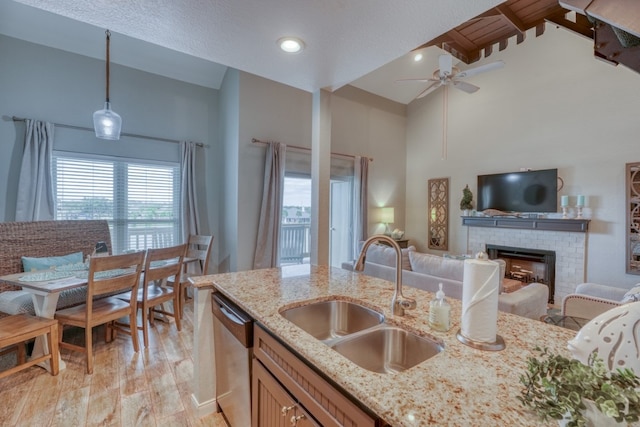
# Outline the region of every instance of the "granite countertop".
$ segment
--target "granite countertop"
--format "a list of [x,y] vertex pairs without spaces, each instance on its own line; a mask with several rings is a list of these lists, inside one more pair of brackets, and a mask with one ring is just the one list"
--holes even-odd
[[[452,326],[448,332],[433,332],[428,325],[428,304],[434,294],[406,286],[402,289],[404,295],[417,300],[418,308],[401,316],[393,316],[389,307],[394,287],[390,282],[336,268],[304,265],[206,276],[191,279],[196,287],[214,287],[227,296],[309,362],[385,421],[394,426],[416,426],[437,425],[460,426],[480,425],[493,426],[538,426],[545,425],[516,399],[522,389],[518,377],[525,372],[527,357],[532,356],[535,345],[546,346],[552,351],[568,356],[567,341],[575,336],[575,332],[538,321],[500,312],[498,319],[498,333],[505,340],[506,348],[497,352],[477,350],[459,342],[455,335],[460,326],[461,301],[450,298]],[[283,318],[279,313],[282,308],[303,305],[309,302],[334,298],[358,302],[384,313],[387,322],[444,342],[444,351],[412,368],[396,374],[380,374],[363,369]],[[558,424],[554,421],[547,424],[553,426]]]

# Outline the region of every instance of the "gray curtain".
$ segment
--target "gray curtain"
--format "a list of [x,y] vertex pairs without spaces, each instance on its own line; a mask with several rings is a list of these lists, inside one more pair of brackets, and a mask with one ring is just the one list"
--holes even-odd
[[180,193],[181,203],[181,229],[183,241],[186,242],[190,234],[199,234],[200,226],[199,222],[197,196],[196,189],[196,172],[197,146],[195,142],[180,141],[181,157],[181,189]]
[[359,242],[368,238],[368,175],[369,159],[366,157],[356,156],[354,163],[354,181],[355,205],[353,223],[355,231],[353,235],[354,239],[353,244],[354,258],[358,256],[359,252]]
[[281,219],[285,168],[286,145],[278,142],[270,142],[267,147],[265,161],[264,184],[259,226],[253,266],[254,269],[278,267],[279,255],[279,240]]
[[18,190],[15,220],[20,221],[53,220],[55,215],[55,208],[51,167],[54,132],[54,123],[25,119],[26,126],[24,150],[18,185]]

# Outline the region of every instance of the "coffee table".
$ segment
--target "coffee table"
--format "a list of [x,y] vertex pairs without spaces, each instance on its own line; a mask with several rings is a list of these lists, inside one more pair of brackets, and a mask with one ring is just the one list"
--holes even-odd
[[547,315],[543,320],[544,322],[565,328],[573,330],[578,331],[592,319],[586,319],[574,316],[567,316],[559,314],[554,314],[552,315]]

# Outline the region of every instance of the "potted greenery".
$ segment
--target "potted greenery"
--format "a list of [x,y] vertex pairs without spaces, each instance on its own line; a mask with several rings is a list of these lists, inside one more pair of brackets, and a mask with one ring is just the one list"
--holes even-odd
[[460,202],[460,209],[464,211],[464,216],[468,216],[471,209],[473,209],[473,203],[472,205],[473,196],[471,191],[468,186],[467,184],[463,190],[462,189],[463,195],[463,196]]
[[[520,381],[525,387],[518,399],[526,406],[532,408],[542,420],[557,419],[560,425],[572,426],[581,426],[626,425],[626,423],[638,421],[640,414],[640,400],[638,392],[640,385],[640,379],[631,369],[618,369],[611,373],[595,352],[590,355],[588,364],[551,353],[546,349],[536,348],[541,358],[528,357],[526,374],[520,376]],[[591,416],[599,417],[598,421],[591,420]]]

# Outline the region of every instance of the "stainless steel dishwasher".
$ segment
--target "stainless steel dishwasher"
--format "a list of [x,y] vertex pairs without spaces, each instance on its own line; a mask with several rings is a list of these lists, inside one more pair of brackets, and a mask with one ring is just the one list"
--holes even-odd
[[251,368],[253,337],[253,319],[220,293],[216,292],[212,295],[213,301],[212,307],[213,313],[214,338],[216,374],[216,398],[217,404],[231,427],[243,427],[251,425]]

